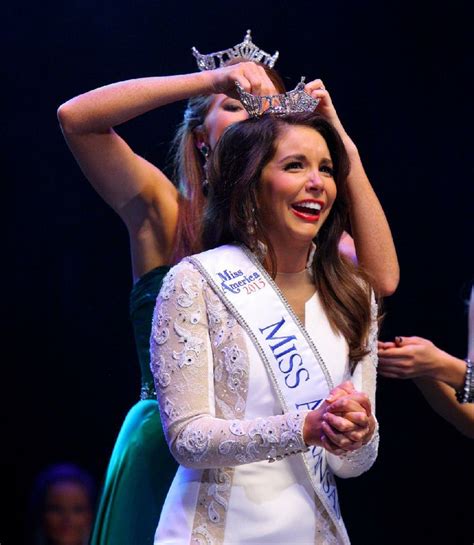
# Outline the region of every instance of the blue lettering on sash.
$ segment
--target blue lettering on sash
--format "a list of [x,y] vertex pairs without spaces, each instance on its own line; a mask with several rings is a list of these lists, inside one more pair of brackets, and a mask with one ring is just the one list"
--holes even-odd
[[313,469],[314,474],[317,476],[319,469],[319,477],[318,482],[321,484],[323,481],[325,471],[323,467],[324,466],[323,447],[313,446],[311,449],[311,454],[315,462]]
[[[298,352],[295,344],[287,345],[296,339],[296,335],[288,335],[276,336],[285,323],[285,319],[281,317],[281,320],[262,328],[258,329],[264,336],[270,347],[277,362],[279,371],[285,376],[284,381],[287,388],[293,389],[298,387],[302,380],[305,382],[310,379],[309,371],[303,365],[303,361],[302,357]],[[269,333],[264,333],[268,329]],[[272,345],[270,341],[275,341]]]
[[333,477],[327,465],[324,455],[324,451],[323,447],[313,446],[310,452],[313,459],[314,460],[313,471],[317,481],[321,486],[328,499],[332,506],[337,518],[339,519],[341,515],[340,514],[336,485]]
[[298,410],[302,407],[304,407],[308,410],[314,410],[319,406],[323,399],[318,399],[316,400],[312,400],[307,402],[294,404],[296,405],[295,406],[296,410]]
[[236,271],[232,271],[225,268],[223,271],[216,273],[220,280],[220,284],[223,291],[228,291],[234,294],[240,293],[242,287],[250,283],[259,278],[260,278],[260,274],[256,271],[246,276],[240,269]]
[[341,515],[339,507],[337,491],[336,487],[334,486],[330,493],[326,496],[331,504],[336,515],[337,519],[341,519]]

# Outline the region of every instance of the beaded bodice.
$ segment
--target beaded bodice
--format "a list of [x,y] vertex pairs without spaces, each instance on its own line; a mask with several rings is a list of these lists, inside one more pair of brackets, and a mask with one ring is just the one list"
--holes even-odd
[[141,373],[141,399],[157,399],[154,390],[153,378],[150,369],[150,359],[149,346],[151,327],[153,312],[157,296],[161,287],[163,279],[170,267],[166,266],[162,266],[151,270],[145,274],[136,282],[131,291],[129,302],[129,313],[133,328],[136,347]]

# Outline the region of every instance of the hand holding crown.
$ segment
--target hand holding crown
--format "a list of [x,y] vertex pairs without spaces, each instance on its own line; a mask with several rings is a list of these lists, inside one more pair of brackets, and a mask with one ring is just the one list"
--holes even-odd
[[271,95],[277,93],[274,85],[265,71],[263,67],[252,62],[242,62],[227,66],[206,72],[206,77],[211,78],[212,92],[216,94],[223,93],[238,99],[239,97],[235,84],[238,82],[242,89],[255,95]]
[[266,95],[267,94],[256,95],[246,91],[241,85],[239,81],[235,82],[241,103],[247,111],[251,117],[258,117],[264,114],[285,115],[293,113],[309,112],[313,112],[317,107],[319,100],[312,97],[305,91],[304,80],[303,76],[300,82],[293,90],[286,93]]
[[333,103],[331,97],[322,80],[318,78],[310,82],[305,85],[305,92],[319,101],[318,108],[318,112],[322,115],[335,127],[342,139],[347,151],[351,156],[351,152],[357,152],[357,148],[345,130],[339,118]]

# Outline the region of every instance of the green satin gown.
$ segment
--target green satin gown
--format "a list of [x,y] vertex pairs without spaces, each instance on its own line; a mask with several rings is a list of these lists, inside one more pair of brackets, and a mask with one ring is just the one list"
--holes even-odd
[[133,326],[142,378],[141,398],[129,411],[123,424],[114,447],[107,471],[91,539],[91,545],[152,545],[162,506],[168,490],[177,468],[177,465],[170,453],[164,437],[150,367],[149,342],[154,305],[164,277],[170,267],[158,267],[145,274],[133,287],[130,297],[130,315]]

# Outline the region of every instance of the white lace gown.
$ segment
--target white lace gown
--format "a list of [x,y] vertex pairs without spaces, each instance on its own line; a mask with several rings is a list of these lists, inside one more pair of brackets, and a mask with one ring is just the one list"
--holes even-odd
[[[170,545],[235,545],[340,544],[330,518],[312,488],[300,452],[307,449],[301,435],[305,412],[283,413],[267,373],[251,341],[192,264],[184,261],[172,269],[165,279],[155,309],[151,340],[151,361],[165,434],[170,448],[180,465],[167,497],[156,532],[155,544]],[[349,373],[348,350],[345,338],[332,332],[316,293],[305,305],[305,327],[315,342],[328,368],[335,386],[350,377],[357,388],[366,392],[375,406],[376,329],[374,321],[371,334],[371,353],[359,363],[352,378]],[[377,433],[368,444],[347,456],[328,456],[329,465],[337,476],[354,477],[369,469],[377,455],[378,437]],[[268,461],[278,457],[275,463]]]

